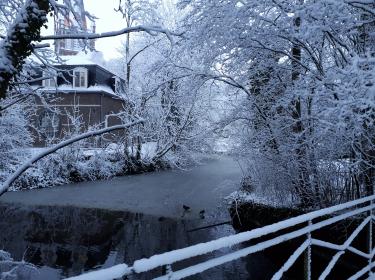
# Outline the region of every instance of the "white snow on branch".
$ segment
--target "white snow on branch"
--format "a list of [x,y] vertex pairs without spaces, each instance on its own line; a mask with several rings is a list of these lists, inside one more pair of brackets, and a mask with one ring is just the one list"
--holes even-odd
[[0,188],[0,196],[7,191],[13,182],[24,172],[31,167],[36,162],[48,155],[58,150],[71,144],[87,138],[99,135],[110,132],[115,130],[126,129],[144,122],[143,120],[139,120],[123,125],[118,125],[105,128],[84,133],[73,138],[62,142],[54,146],[42,151],[41,153],[33,157],[17,169],[13,174],[13,175],[8,178]]
[[99,33],[90,33],[70,34],[52,35],[42,36],[41,39],[42,40],[69,39],[84,39],[89,40],[102,38],[113,37],[129,33],[136,32],[146,32],[149,34],[154,36],[160,33],[165,34],[172,43],[173,41],[172,36],[179,36],[183,35],[179,33],[175,33],[161,27],[155,26],[147,26],[140,25],[136,26],[120,29],[122,30]]

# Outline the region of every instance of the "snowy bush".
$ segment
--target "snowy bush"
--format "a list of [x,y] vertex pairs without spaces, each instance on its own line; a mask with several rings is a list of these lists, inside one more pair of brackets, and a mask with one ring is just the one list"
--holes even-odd
[[11,258],[10,254],[2,250],[0,250],[0,280],[27,280],[31,279],[34,274],[34,277],[37,272],[35,266],[29,263],[23,261],[19,262],[15,261]]
[[104,149],[97,149],[89,156],[85,155],[85,150],[79,148],[69,147],[48,156],[38,162],[21,176],[12,186],[11,190],[16,190],[26,188],[40,188],[49,187],[83,181],[90,181],[102,179],[107,179],[122,174],[124,167],[124,160],[118,155],[112,154]]
[[[0,124],[0,182],[5,180],[15,169],[28,155],[27,149],[31,144],[32,138],[27,126],[27,113],[22,106],[13,106],[8,109],[2,112],[1,111]],[[11,100],[7,101],[11,103]],[[7,105],[7,102],[3,103]]]

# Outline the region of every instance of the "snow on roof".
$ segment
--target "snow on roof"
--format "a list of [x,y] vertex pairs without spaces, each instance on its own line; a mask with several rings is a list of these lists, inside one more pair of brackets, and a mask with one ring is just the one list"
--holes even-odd
[[104,85],[100,85],[85,87],[74,87],[71,85],[66,84],[56,87],[43,87],[42,91],[49,92],[56,92],[56,91],[64,93],[70,93],[81,92],[79,93],[85,92],[87,93],[92,92],[96,93],[97,92],[103,92],[117,98],[121,98],[121,96],[113,91],[111,87]]
[[103,53],[98,51],[84,52],[82,51],[78,53],[78,54],[70,56],[59,56],[62,60],[64,65],[97,65],[109,72],[111,73],[113,72],[107,68],[106,62],[103,56]]

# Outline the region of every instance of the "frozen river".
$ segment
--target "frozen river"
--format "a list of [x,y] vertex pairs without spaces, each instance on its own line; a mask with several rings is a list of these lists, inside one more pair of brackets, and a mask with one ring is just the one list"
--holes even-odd
[[169,217],[180,217],[183,212],[183,204],[191,207],[192,211],[186,218],[192,217],[201,210],[205,209],[207,214],[214,212],[219,205],[223,202],[223,198],[237,189],[241,174],[239,166],[234,160],[227,158],[217,158],[208,160],[199,165],[186,170],[171,170],[116,178],[106,181],[87,182],[51,188],[17,192],[8,192],[0,198],[0,202],[7,203],[21,203],[25,205],[68,206],[114,210],[124,210],[141,213]]
[[[46,189],[7,193],[0,198],[0,247],[11,253],[14,259],[24,259],[34,264],[40,269],[26,280],[55,280],[74,275],[100,267],[105,267],[124,262],[130,264],[140,258],[233,234],[235,230],[228,224],[195,231],[190,230],[230,220],[224,198],[237,189],[241,175],[240,167],[234,160],[227,158],[215,158],[187,170],[171,170],[132,176],[120,177],[105,181],[89,182]],[[248,279],[250,273],[246,262],[239,260],[209,271],[190,279]],[[150,279],[151,275],[144,275],[133,279]],[[191,207],[191,212],[184,212],[183,205]],[[198,214],[201,210],[205,210],[204,218]],[[156,271],[154,275],[160,275],[161,271]],[[223,254],[222,250],[214,254]]]

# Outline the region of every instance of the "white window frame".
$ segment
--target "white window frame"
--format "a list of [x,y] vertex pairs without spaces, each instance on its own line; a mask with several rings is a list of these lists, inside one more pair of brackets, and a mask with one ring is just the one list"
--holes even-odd
[[[81,67],[77,68],[76,67],[73,71],[73,87],[76,88],[87,88],[88,86],[88,72],[87,68]],[[76,74],[79,73],[79,83],[77,86],[76,81]],[[83,84],[82,81],[82,76],[84,80],[83,79]]]
[[43,87],[56,87],[57,85],[57,72],[55,71],[43,71],[43,75],[42,76],[43,78],[50,77],[52,78],[43,79],[42,83]]

